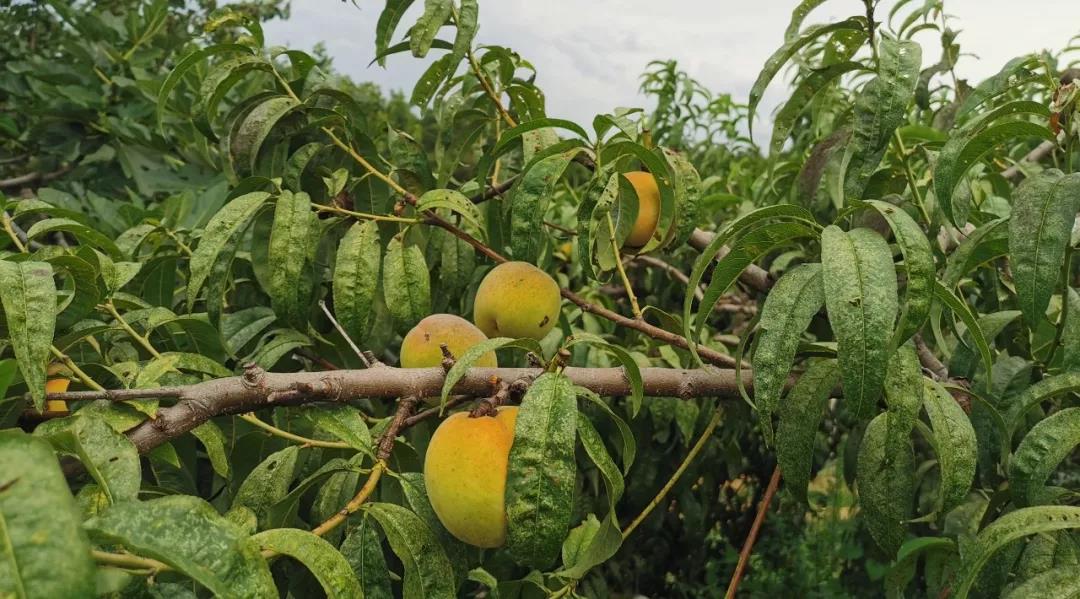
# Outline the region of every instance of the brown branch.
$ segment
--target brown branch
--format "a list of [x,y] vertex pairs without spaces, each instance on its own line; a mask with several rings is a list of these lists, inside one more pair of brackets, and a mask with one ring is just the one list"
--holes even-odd
[[[739,276],[739,280],[748,286],[760,292],[766,293],[772,288],[774,281],[771,275],[763,269],[751,263]],[[710,243],[714,240],[715,234],[698,229],[694,229],[686,243],[700,252],[705,251]],[[716,259],[720,259],[730,251],[727,247],[721,247],[717,254]]]
[[1051,154],[1057,146],[1057,143],[1053,141],[1043,141],[1020,160],[1015,164],[1002,171],[1001,175],[1005,178],[1011,180],[1018,178],[1024,174],[1021,169],[1021,165],[1025,163],[1037,163]]
[[738,562],[726,592],[725,599],[733,599],[744,573],[757,538],[781,479],[781,473],[778,465],[774,470],[758,508],[757,514],[741,550]]
[[922,367],[930,371],[936,380],[943,381],[949,378],[948,368],[935,356],[932,350],[928,347],[920,334],[916,334],[913,338],[919,360]]
[[56,170],[48,173],[43,173],[39,171],[35,171],[14,177],[4,179],[0,179],[0,189],[7,188],[15,188],[25,186],[39,181],[45,183],[55,179],[65,174],[74,168],[74,164],[68,163]]

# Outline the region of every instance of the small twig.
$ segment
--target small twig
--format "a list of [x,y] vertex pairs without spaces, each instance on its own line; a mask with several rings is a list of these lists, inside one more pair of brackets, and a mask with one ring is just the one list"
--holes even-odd
[[352,445],[342,442],[323,441],[304,437],[284,430],[265,422],[258,418],[252,413],[238,415],[239,418],[273,435],[296,442],[300,443],[304,446],[317,447],[331,449],[350,449]]
[[36,171],[6,179],[0,179],[0,189],[7,188],[13,188],[28,185],[39,181],[44,182],[48,182],[57,178],[65,174],[74,168],[74,164],[68,163],[56,170],[48,173],[43,173]]
[[609,237],[610,242],[615,259],[616,268],[626,292],[631,305],[631,309],[635,319],[642,320],[642,313],[636,296],[633,291],[631,284],[622,263],[621,251],[615,235],[615,231],[613,221],[609,212],[607,216],[607,222],[610,236]]
[[743,545],[736,568],[730,582],[724,599],[734,599],[736,591],[743,576],[755,543],[759,534],[762,525],[768,512],[770,505],[779,485],[781,474],[779,467],[775,467],[759,506],[758,510],[750,531]]
[[344,329],[328,308],[324,300],[319,300],[318,305],[330,321],[334,327],[342,336],[350,347],[360,359],[366,368],[372,368],[372,363],[364,353],[359,348]]
[[927,345],[920,334],[915,334],[913,338],[919,360],[922,366],[926,369],[930,371],[936,380],[941,381],[948,379],[948,368],[936,357],[931,349]]

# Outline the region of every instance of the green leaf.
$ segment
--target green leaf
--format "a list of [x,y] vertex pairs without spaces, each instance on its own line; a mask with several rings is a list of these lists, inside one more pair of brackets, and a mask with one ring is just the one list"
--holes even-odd
[[[759,332],[756,348],[752,359],[754,386],[754,397],[765,439],[772,443],[772,414],[780,403],[780,397],[789,376],[801,336],[824,304],[823,290],[820,264],[815,263],[798,266],[784,274],[776,283],[766,297],[759,322]],[[809,394],[811,387],[803,392]],[[787,475],[788,469],[782,468]]]
[[196,50],[183,57],[169,73],[158,92],[156,107],[156,119],[159,129],[164,132],[163,118],[169,96],[186,74],[196,65],[210,56],[227,53],[241,53],[248,54],[252,52],[251,48],[237,44],[218,44]]
[[230,152],[234,163],[246,166],[251,173],[255,173],[260,152],[263,144],[275,126],[288,114],[302,105],[290,96],[276,96],[263,100],[250,110],[232,133],[230,141]]
[[505,496],[508,525],[508,550],[515,560],[524,565],[540,568],[548,566],[556,557],[569,528],[573,512],[573,497],[576,475],[574,444],[576,433],[577,411],[573,386],[564,375],[546,372],[535,380],[525,395],[517,417],[514,439],[509,458]]
[[630,406],[631,418],[636,417],[640,410],[644,395],[642,377],[639,366],[629,351],[617,344],[607,342],[601,337],[590,333],[576,332],[574,336],[564,347],[568,349],[579,343],[587,344],[615,357],[623,368],[631,388]]
[[316,577],[329,599],[349,599],[363,597],[363,591],[348,561],[329,542],[307,531],[296,529],[281,528],[262,532],[251,537],[251,541],[257,544],[264,550],[270,550],[292,557],[304,565]]
[[1052,569],[1032,577],[1013,587],[1006,593],[1002,595],[1002,599],[1024,599],[1032,597],[1039,597],[1043,599],[1071,599],[1080,595],[1080,566],[1074,565],[1063,565]]
[[467,52],[471,50],[472,44],[478,29],[478,0],[459,0],[459,6],[455,16],[455,23],[457,30],[453,46],[452,57],[452,62],[456,65],[465,57]]
[[467,578],[470,548],[451,534],[443,525],[431,504],[427,491],[423,472],[403,472],[397,478],[409,507],[422,519],[435,536],[441,547],[445,552],[454,572],[457,586]]
[[965,98],[956,113],[956,119],[959,121],[988,100],[1000,95],[1016,87],[1023,82],[1030,79],[1033,74],[1027,68],[1039,65],[1039,57],[1030,54],[1014,58],[1007,62],[998,73],[983,81],[969,94]]
[[[974,380],[977,370],[978,362],[981,358],[977,356],[973,347],[974,343],[970,332],[965,332],[962,338],[962,343],[958,344],[949,362],[949,371],[952,376]],[[981,315],[978,320],[978,329],[982,332],[988,343],[1000,334],[1004,328],[1021,316],[1021,312],[1017,310],[1008,310]]]
[[1006,254],[1008,250],[1007,239],[1007,231],[1008,219],[998,219],[986,223],[980,226],[958,245],[956,249],[947,258],[947,263],[942,279],[942,284],[951,289],[955,287],[965,275],[979,265]]
[[985,372],[991,372],[993,360],[988,342],[974,314],[969,306],[935,279],[934,286],[935,298],[947,307],[963,321],[971,338],[982,357]]
[[347,405],[319,405],[301,409],[301,413],[318,428],[330,433],[339,439],[345,442],[358,451],[371,455],[373,443],[370,431],[357,408]]
[[396,328],[401,332],[407,331],[423,318],[431,313],[431,299],[430,274],[422,250],[416,245],[404,246],[399,237],[395,237],[389,242],[383,262],[383,290],[388,310],[395,321]]
[[0,595],[13,598],[88,597],[94,594],[94,565],[90,558],[89,542],[81,526],[82,516],[61,471],[55,455],[47,443],[15,429],[0,431],[0,548]]
[[340,551],[349,563],[363,590],[363,599],[393,599],[388,569],[382,550],[381,541],[369,517],[364,517],[356,527],[351,528],[340,547]]
[[212,420],[204,423],[195,428],[191,432],[203,445],[214,471],[220,476],[227,478],[230,471],[230,467],[225,445],[225,436],[219,427]]
[[1062,277],[1062,266],[1076,215],[1080,207],[1080,173],[1064,176],[1056,169],[1049,169],[1025,180],[1015,190],[1009,225],[1009,257],[1016,289],[1018,303],[1028,327],[1033,330],[1047,318],[1045,314],[1051,297],[1055,292]]
[[522,175],[520,182],[516,184],[510,197],[510,230],[511,250],[515,259],[534,263],[538,258],[545,242],[550,237],[543,223],[547,202],[567,167],[579,150],[574,149],[569,151],[552,155],[533,162]]
[[372,318],[381,265],[381,248],[377,224],[373,220],[353,224],[340,242],[337,252],[333,278],[333,296],[335,313],[345,330],[354,339],[366,338]]
[[446,22],[451,14],[453,5],[451,0],[425,0],[424,12],[411,29],[409,35],[411,49],[414,56],[420,58],[426,56],[438,31]]
[[813,99],[816,94],[846,73],[856,70],[866,68],[860,63],[847,61],[812,70],[802,79],[787,101],[776,114],[770,145],[770,156],[777,156],[791,133],[799,116],[810,106]]
[[582,445],[590,459],[596,466],[604,480],[607,490],[610,510],[614,511],[615,505],[622,495],[625,488],[624,478],[608,452],[602,438],[586,415],[579,412],[577,422],[577,433]]
[[619,432],[621,443],[623,467],[622,471],[624,475],[628,473],[636,457],[636,451],[637,447],[633,433],[627,423],[613,411],[611,407],[596,393],[583,387],[576,387],[575,391],[579,397],[583,397],[594,404],[612,420]]
[[412,5],[414,0],[386,0],[386,6],[380,14],[376,27],[375,45],[377,58],[379,65],[385,67],[385,55],[394,32],[406,10]]
[[18,262],[0,261],[0,297],[7,325],[7,332],[22,376],[27,385],[37,410],[43,410],[45,400],[46,370],[56,322],[56,291],[51,264],[40,262]]
[[1070,287],[1066,292],[1067,308],[1063,308],[1062,315],[1066,322],[1058,325],[1062,328],[1061,339],[1062,361],[1061,367],[1065,370],[1080,370],[1080,293]]
[[67,218],[50,218],[34,223],[26,232],[27,240],[33,240],[50,233],[63,232],[71,234],[81,243],[86,243],[93,247],[104,251],[114,258],[119,259],[122,255],[115,242],[106,235],[87,225]]
[[913,97],[921,63],[922,52],[919,44],[911,41],[897,41],[884,36],[879,43],[879,57],[878,76],[866,84],[855,100],[853,111],[853,122],[852,135],[843,159],[844,183],[844,194],[847,199],[861,199],[871,177],[878,168],[897,128],[906,121],[907,108]]
[[931,423],[933,436],[930,440],[937,454],[940,471],[938,514],[945,514],[964,501],[971,487],[975,474],[977,458],[977,443],[974,429],[967,415],[950,393],[939,384],[929,379],[924,379],[924,406]]
[[1002,516],[981,530],[970,544],[970,549],[965,553],[960,571],[951,596],[957,599],[966,599],[979,574],[990,558],[998,551],[1013,541],[1034,534],[1076,528],[1080,527],[1080,507],[1066,506],[1041,506],[1017,509]]
[[1066,393],[1080,391],[1080,372],[1067,372],[1044,378],[1038,382],[1025,388],[1021,393],[1011,400],[1008,420],[1013,431],[1021,424],[1022,417],[1034,406],[1053,397]]
[[825,0],[802,0],[793,11],[788,25],[785,31],[785,40],[790,40],[798,35],[800,28],[807,15],[815,8],[825,2]]
[[661,152],[673,176],[673,184],[676,207],[674,238],[671,246],[676,247],[685,244],[698,223],[698,207],[702,202],[702,191],[700,175],[686,155],[669,148],[661,147]]
[[485,230],[483,225],[480,211],[475,204],[460,192],[448,189],[436,189],[424,193],[418,200],[416,209],[420,211],[426,210],[447,209],[459,215],[479,234]]
[[910,581],[916,573],[917,560],[921,554],[938,554],[942,553],[955,555],[957,551],[956,542],[951,539],[942,537],[918,537],[907,541],[900,547],[895,560],[885,578],[886,594],[887,599],[901,599],[905,596],[904,591]]
[[562,560],[564,567],[558,574],[565,577],[576,580],[582,579],[590,569],[610,559],[622,545],[623,538],[613,511],[612,513],[601,522],[593,514],[589,514],[584,522],[569,532],[562,546]]
[[891,455],[894,450],[898,451],[905,446],[910,446],[910,435],[916,423],[924,401],[924,388],[922,378],[922,367],[913,344],[909,342],[899,347],[889,363],[884,384],[885,401],[889,415],[887,442],[887,452]]
[[[807,502],[807,488],[810,478],[816,436],[831,394],[839,380],[840,371],[836,360],[825,360],[812,363],[789,392],[785,400],[779,407],[779,420],[776,441],[777,460],[786,482],[785,486],[799,502]],[[757,397],[757,387],[755,383],[755,397]]]
[[448,599],[456,596],[453,571],[449,561],[433,533],[419,516],[403,507],[387,503],[369,503],[363,509],[378,522],[384,531],[392,549],[404,565],[403,599]]
[[902,544],[906,535],[907,520],[911,517],[913,507],[915,470],[913,450],[909,439],[907,445],[895,454],[888,454],[888,421],[892,416],[888,413],[883,413],[872,419],[866,428],[859,448],[856,479],[858,484],[859,504],[871,536],[880,548],[889,556],[895,555]]
[[304,287],[302,280],[308,261],[308,245],[315,232],[315,219],[311,209],[311,201],[307,193],[283,191],[276,200],[275,204],[273,224],[269,241],[270,299],[275,313],[287,322],[301,328],[306,321],[307,304],[302,296]]
[[928,318],[933,295],[933,283],[935,276],[935,266],[931,245],[918,223],[906,212],[893,204],[877,200],[870,200],[866,203],[877,210],[889,225],[904,258],[904,265],[907,277],[903,307],[893,340],[893,345],[898,347],[920,330]]
[[448,54],[434,61],[421,76],[414,87],[410,99],[411,103],[422,108],[426,107],[432,96],[444,80],[451,75],[453,70],[457,67],[458,63],[453,61],[452,54]]
[[264,192],[253,192],[234,199],[217,212],[207,225],[190,260],[190,275],[188,285],[189,310],[194,308],[199,293],[210,274],[212,269],[223,253],[228,255],[230,264],[232,251],[226,251],[227,247],[233,245],[246,228],[252,218],[271,195]]
[[291,446],[272,454],[255,467],[240,486],[232,503],[232,508],[243,506],[251,509],[258,518],[260,528],[264,528],[268,521],[271,507],[287,495],[294,475],[300,447]]
[[747,122],[750,128],[751,134],[755,112],[767,86],[787,61],[797,52],[819,37],[829,33],[843,29],[855,31],[861,31],[865,29],[865,20],[859,16],[842,21],[826,25],[818,25],[807,28],[802,36],[788,40],[768,58],[766,62],[750,90]]
[[173,495],[147,501],[115,504],[85,524],[92,538],[104,544],[120,544],[133,553],[160,560],[191,578],[219,597],[230,598],[262,597],[275,598],[277,594],[270,572],[255,543],[232,523],[223,518],[207,502],[192,496]]
[[1009,462],[1008,476],[1014,504],[1021,507],[1052,502],[1053,494],[1046,491],[1045,484],[1050,475],[1080,442],[1080,408],[1066,408],[1040,421],[1024,436]]
[[890,250],[885,240],[869,229],[856,229],[847,233],[831,225],[822,234],[823,283],[827,311],[838,345],[838,357],[842,372],[844,398],[853,414],[858,417],[872,413],[882,388],[886,367],[891,351],[889,335],[882,333],[892,330],[897,310],[897,283]]
[[532,352],[538,356],[542,357],[542,350],[538,341],[528,338],[516,339],[501,337],[485,340],[472,346],[461,356],[455,356],[455,363],[447,373],[444,382],[441,395],[441,406],[445,404],[454,387],[476,362],[485,355],[495,350],[508,347],[514,347]]
[[48,430],[47,438],[57,451],[75,455],[98,484],[111,504],[136,500],[141,484],[141,468],[138,451],[132,442],[124,435],[116,431],[102,419],[89,416],[82,416],[81,412],[62,420],[63,424]]

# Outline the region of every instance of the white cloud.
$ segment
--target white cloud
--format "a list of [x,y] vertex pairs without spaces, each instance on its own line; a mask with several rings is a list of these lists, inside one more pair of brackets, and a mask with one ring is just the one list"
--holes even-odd
[[[667,0],[481,0],[478,43],[510,46],[537,67],[539,85],[547,92],[549,114],[585,122],[618,106],[644,105],[645,99],[638,94],[639,77],[649,60],[675,58],[685,70],[713,91],[730,93],[744,100],[765,59],[780,45],[794,0]],[[1080,3],[1075,0],[1043,0],[1021,3],[1010,0],[947,0],[947,11],[957,18],[949,24],[962,32],[958,38],[964,52],[976,55],[962,57],[957,73],[974,83],[996,72],[1008,59],[1033,50],[1063,48],[1071,37],[1080,33]],[[374,57],[374,30],[382,4],[376,0],[361,0],[359,10],[352,3],[295,0],[291,20],[266,24],[269,43],[305,48],[324,42],[338,69],[357,79],[408,92],[427,64],[405,53],[388,59],[387,69],[367,65]],[[861,2],[854,0],[830,0],[810,14],[807,23],[837,20],[863,11]],[[937,61],[941,50],[933,31],[917,38],[924,46],[924,67]],[[761,114],[766,115],[787,96],[783,82],[774,82],[765,97]],[[402,34],[422,4],[418,1],[404,18],[398,36]],[[892,1],[877,10],[880,18],[888,14]]]

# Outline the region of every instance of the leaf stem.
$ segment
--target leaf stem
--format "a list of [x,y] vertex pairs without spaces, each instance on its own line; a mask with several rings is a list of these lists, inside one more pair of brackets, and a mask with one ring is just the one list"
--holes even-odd
[[721,421],[722,410],[716,406],[712,417],[690,451],[667,482],[639,515],[628,525],[623,529],[622,536],[624,541],[650,514],[664,499],[705,446],[707,442]]
[[349,145],[344,142],[328,127],[321,128],[331,139],[334,144],[341,149],[346,152],[370,174],[381,180],[398,193],[404,196],[411,196],[408,191],[387,175],[377,169],[354,149]]
[[621,257],[620,248],[617,242],[613,222],[610,213],[607,213],[607,220],[610,241],[615,260],[617,270],[631,304],[632,313],[636,319],[642,319],[642,315],[640,307],[624,268]]
[[[476,59],[471,47],[466,51],[466,56],[471,68],[478,79],[485,93],[493,103],[497,111],[508,126],[512,128],[517,126],[516,122],[503,105],[495,91],[494,86],[490,83]],[[453,6],[451,7],[455,21],[459,19],[457,8]]]
[[50,345],[50,352],[58,359],[86,386],[100,392],[106,392],[105,388],[94,380],[77,365],[71,359],[71,358],[58,349],[55,345]]
[[417,224],[421,222],[419,219],[413,218],[398,217],[389,215],[380,215],[349,210],[344,208],[321,204],[311,204],[319,212],[328,212],[341,214],[364,220],[405,223],[410,224]]
[[342,442],[322,441],[301,436],[281,429],[263,421],[250,412],[245,414],[240,414],[239,418],[250,424],[268,432],[273,435],[286,439],[300,443],[305,446],[333,449],[351,449],[349,444]]
[[115,553],[93,549],[90,556],[98,563],[124,569],[140,574],[152,576],[160,572],[172,570],[171,566],[160,561],[127,553]]
[[162,354],[155,349],[146,337],[140,334],[120,315],[111,299],[103,304],[104,309],[113,317],[127,334],[155,358],[161,358]]
[[898,131],[894,131],[893,136],[896,143],[899,157],[909,186],[928,229],[933,225],[929,214],[925,206],[924,200],[920,191],[917,185],[915,176],[907,159],[907,151],[900,135]]
[[5,209],[0,216],[3,221],[3,225],[4,229],[7,233],[20,253],[27,253],[27,246],[20,240],[13,227],[12,220]]

